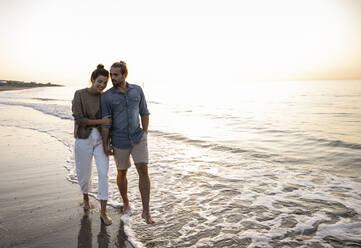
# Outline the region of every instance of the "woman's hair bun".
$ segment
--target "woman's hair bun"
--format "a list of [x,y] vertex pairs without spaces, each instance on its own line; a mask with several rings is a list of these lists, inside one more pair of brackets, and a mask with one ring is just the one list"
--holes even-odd
[[102,64],[98,64],[97,69],[104,69],[104,65]]

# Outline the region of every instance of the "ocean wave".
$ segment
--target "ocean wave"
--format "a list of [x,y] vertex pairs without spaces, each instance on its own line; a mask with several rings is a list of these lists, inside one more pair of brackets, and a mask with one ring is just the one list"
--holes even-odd
[[348,142],[343,141],[339,140],[334,140],[321,138],[309,137],[308,136],[307,140],[315,142],[324,143],[321,145],[329,147],[336,147],[347,148],[352,149],[361,150],[361,144]]
[[211,141],[207,140],[194,139],[190,138],[178,133],[173,133],[157,130],[153,130],[149,131],[154,135],[176,141],[181,141],[188,144],[198,147],[203,148],[210,150],[216,151],[227,152],[234,154],[243,154],[247,153],[249,157],[253,157],[258,159],[260,158],[264,158],[264,159],[272,157],[272,155],[271,155],[254,150],[246,149],[244,149],[240,147],[227,145],[228,144],[217,144]]
[[70,100],[60,99],[46,98],[34,97],[36,98],[28,98],[31,99],[43,101],[68,101]]

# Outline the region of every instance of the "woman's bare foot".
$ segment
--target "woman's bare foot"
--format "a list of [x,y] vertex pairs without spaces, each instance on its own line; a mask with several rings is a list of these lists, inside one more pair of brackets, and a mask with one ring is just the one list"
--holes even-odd
[[84,199],[83,203],[83,207],[85,211],[89,211],[91,209],[91,205],[88,198],[87,200]]
[[122,212],[123,214],[127,214],[131,212],[131,208],[128,202],[127,204],[125,203],[124,203],[122,208]]
[[142,214],[142,218],[145,219],[146,223],[149,224],[154,224],[155,222],[150,215],[150,213],[148,212],[143,212]]
[[108,213],[101,213],[100,216],[101,221],[107,226],[112,224],[112,219],[106,214]]
[[83,205],[84,211],[89,211],[89,210],[94,208],[95,207],[91,204],[90,203],[89,197],[88,194],[83,194]]

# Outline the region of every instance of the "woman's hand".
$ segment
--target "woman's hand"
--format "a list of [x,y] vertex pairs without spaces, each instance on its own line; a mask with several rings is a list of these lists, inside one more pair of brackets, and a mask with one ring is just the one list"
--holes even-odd
[[112,124],[112,120],[110,115],[103,117],[102,120],[102,124],[107,125],[111,125]]

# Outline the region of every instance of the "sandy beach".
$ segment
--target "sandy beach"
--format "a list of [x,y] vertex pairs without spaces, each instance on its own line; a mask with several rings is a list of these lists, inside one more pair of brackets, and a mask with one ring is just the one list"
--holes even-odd
[[[99,218],[99,203],[92,197],[91,202],[96,208],[86,215],[81,206],[81,194],[77,184],[73,184],[66,180],[66,174],[63,165],[69,155],[68,149],[61,143],[47,134],[36,131],[21,128],[0,126],[0,172],[2,176],[0,183],[0,247],[107,247],[132,247],[123,231],[123,224],[120,218],[121,216],[117,210],[109,208],[110,215],[113,219],[113,225],[107,227],[102,224]],[[5,112],[2,107],[1,112]]]

